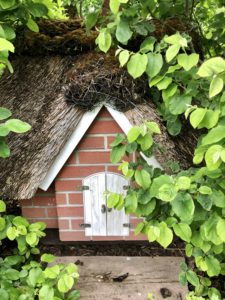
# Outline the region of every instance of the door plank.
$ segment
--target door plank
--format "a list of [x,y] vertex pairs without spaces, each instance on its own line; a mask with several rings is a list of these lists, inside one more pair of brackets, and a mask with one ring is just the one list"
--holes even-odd
[[86,236],[106,236],[106,213],[101,212],[102,205],[105,205],[106,202],[104,194],[105,190],[105,173],[98,173],[85,179],[84,180],[84,185],[89,185],[90,189],[84,192],[85,219],[85,223],[91,222],[91,228],[86,228],[85,233]]
[[[125,214],[125,210],[123,209],[119,211],[115,209],[114,208],[111,212],[107,211],[107,235],[110,236],[128,236],[129,234],[129,228],[123,226],[124,223],[129,223],[129,216]],[[106,173],[106,186],[108,191],[117,193],[121,193],[125,194],[127,192],[122,188],[127,185],[128,185],[128,181],[122,176],[118,174],[112,173]]]

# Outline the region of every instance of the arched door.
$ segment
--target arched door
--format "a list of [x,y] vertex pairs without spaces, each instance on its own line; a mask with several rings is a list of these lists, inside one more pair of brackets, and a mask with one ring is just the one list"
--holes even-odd
[[128,225],[129,221],[129,216],[125,214],[124,208],[120,211],[113,209],[108,209],[106,203],[106,198],[105,191],[107,190],[111,192],[120,193],[126,193],[125,188],[128,184],[128,181],[122,176],[118,174],[114,173],[96,173],[84,179],[83,184],[86,188],[84,192],[84,212],[85,224],[89,224],[85,229],[85,236],[125,236],[129,235],[129,229]]

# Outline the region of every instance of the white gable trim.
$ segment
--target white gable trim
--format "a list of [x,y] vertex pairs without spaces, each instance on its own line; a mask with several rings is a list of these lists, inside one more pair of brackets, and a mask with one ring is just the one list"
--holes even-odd
[[[92,123],[95,119],[102,107],[105,106],[109,112],[121,128],[126,135],[132,126],[132,125],[124,114],[106,105],[101,105],[93,110],[85,113],[78,124],[68,140],[62,149],[57,156],[55,160],[51,166],[42,182],[38,187],[46,192],[47,190],[54,180],[59,172],[62,168],[78,144]],[[154,157],[148,158],[143,155],[148,164],[155,167],[162,168],[158,162]]]

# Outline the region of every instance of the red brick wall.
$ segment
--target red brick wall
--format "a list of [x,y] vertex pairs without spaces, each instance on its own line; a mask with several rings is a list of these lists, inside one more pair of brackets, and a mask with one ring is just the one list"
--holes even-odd
[[116,123],[106,109],[102,109],[95,120],[90,127],[56,178],[54,190],[51,188],[48,192],[39,191],[35,197],[31,200],[23,200],[22,205],[23,215],[27,217],[32,221],[42,220],[47,223],[48,228],[59,228],[60,239],[63,241],[88,240],[119,240],[124,239],[128,240],[141,239],[145,239],[143,236],[135,237],[133,233],[133,229],[137,224],[139,220],[133,216],[130,217],[130,223],[133,225],[130,231],[130,235],[126,237],[85,237],[85,230],[80,226],[84,221],[83,193],[79,188],[82,184],[82,180],[86,177],[95,173],[102,172],[112,172],[119,173],[116,166],[111,164],[110,159],[110,144],[118,133],[122,133],[121,127]]
[[54,186],[51,186],[46,192],[41,190],[38,190],[36,194],[32,199],[28,200],[21,200],[21,204],[22,212],[23,216],[27,217],[30,222],[42,221],[45,222],[48,228],[58,228],[58,222],[55,195]]

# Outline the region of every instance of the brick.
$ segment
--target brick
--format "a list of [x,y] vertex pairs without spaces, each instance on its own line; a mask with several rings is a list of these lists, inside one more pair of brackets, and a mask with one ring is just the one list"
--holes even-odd
[[69,198],[69,204],[83,204],[83,193],[78,193],[74,194],[68,194]]
[[82,185],[82,180],[65,180],[59,181],[61,180],[57,180],[55,181],[56,191],[78,191],[80,186]]
[[47,216],[50,217],[57,217],[57,208],[55,207],[50,207],[52,208],[47,208]]
[[147,240],[147,236],[143,234],[140,234],[136,236],[133,231],[130,231],[129,237],[128,235],[127,237],[126,235],[125,240],[145,240],[145,241]]
[[107,149],[111,149],[113,148],[109,145],[115,140],[116,136],[117,135],[113,136],[107,136]]
[[71,222],[73,231],[74,230],[79,230],[83,228],[79,227],[81,226],[79,225],[84,223],[84,219],[72,219]]
[[46,209],[44,208],[32,208],[34,207],[30,208],[22,207],[22,215],[28,218],[45,218],[46,216]]
[[116,173],[122,175],[122,172],[118,170],[118,166],[107,166],[107,172],[111,172]]
[[86,237],[85,235],[85,231],[59,231],[59,236],[61,241],[90,241],[91,239],[91,237]]
[[56,202],[55,198],[53,197],[48,196],[44,197],[36,196],[38,197],[34,197],[33,200],[33,205],[36,206],[55,206]]
[[79,152],[79,158],[80,164],[86,164],[90,163],[95,164],[99,164],[110,163],[110,152]]
[[78,143],[77,149],[104,149],[104,139],[103,135],[102,137],[95,136],[97,137],[92,137],[84,136],[84,137],[79,144]]
[[58,222],[57,218],[50,219],[44,218],[39,218],[35,219],[28,219],[31,223],[40,222],[44,222],[46,224],[47,228],[58,228]]
[[69,229],[69,220],[67,219],[68,220],[63,219],[62,221],[62,219],[58,219],[58,227],[61,229]]
[[57,208],[58,216],[61,217],[83,217],[84,213],[84,209],[81,205],[81,207],[71,207],[65,206],[63,207],[59,207]]
[[76,158],[75,153],[74,151],[70,156],[66,162],[66,165],[73,164],[77,163],[76,162]]
[[87,134],[105,134],[120,133],[124,132],[122,130],[117,123],[113,120],[95,120],[90,127],[87,132]]
[[67,204],[66,192],[65,194],[60,194],[56,193],[56,204],[58,205]]
[[23,199],[25,200],[20,200],[20,203],[21,207],[32,206],[33,204],[33,199]]
[[97,118],[112,118],[112,117],[108,110],[104,107],[100,110],[100,111],[97,116]]
[[86,177],[92,174],[97,172],[101,172],[105,170],[104,166],[64,166],[62,170],[59,174],[57,178],[65,178],[63,179],[69,178]]

